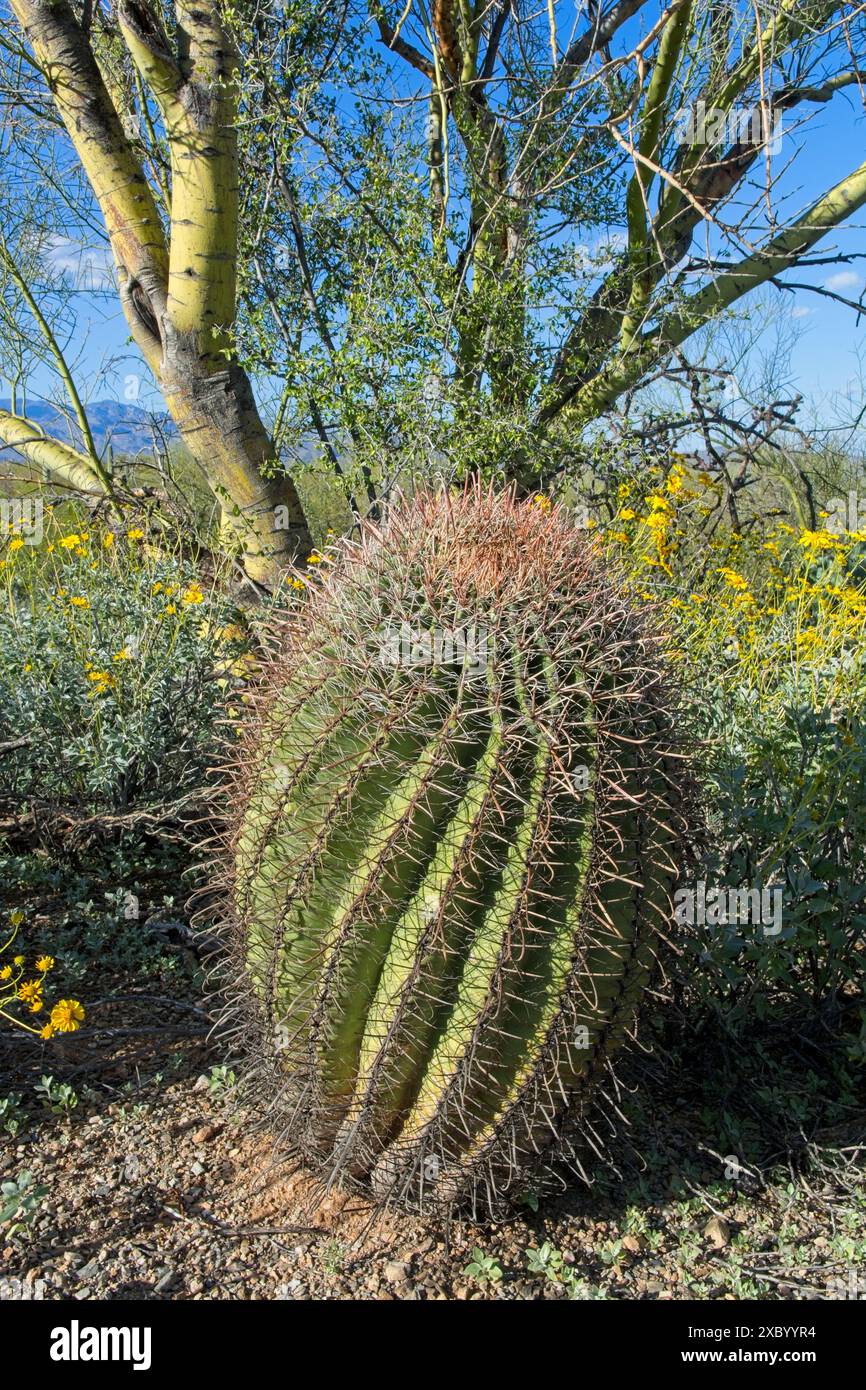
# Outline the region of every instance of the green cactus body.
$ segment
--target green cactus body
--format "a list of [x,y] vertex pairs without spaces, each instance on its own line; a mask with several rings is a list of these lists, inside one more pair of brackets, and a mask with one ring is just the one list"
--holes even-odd
[[[248,729],[238,782],[232,893],[246,997],[252,998],[272,1076],[283,1079],[296,1149],[329,1176],[365,1186],[383,1200],[494,1206],[518,1192],[536,1170],[567,1151],[615,1053],[630,1031],[668,919],[687,779],[673,745],[667,691],[658,673],[658,643],[564,515],[474,491],[461,498],[423,496],[345,553],[293,624],[262,695],[262,715]],[[465,647],[429,642],[430,631],[484,633],[484,660],[473,664]],[[395,623],[410,629],[416,660],[393,663]]]

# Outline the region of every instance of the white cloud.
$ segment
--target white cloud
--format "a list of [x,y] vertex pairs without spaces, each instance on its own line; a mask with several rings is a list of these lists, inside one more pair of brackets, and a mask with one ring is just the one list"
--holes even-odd
[[75,289],[96,292],[113,288],[114,282],[111,254],[106,246],[87,246],[58,234],[53,234],[48,240],[44,256],[44,263],[47,271],[70,281]]
[[815,309],[810,307],[802,306],[796,306],[791,312],[791,317],[794,319],[800,319],[808,317],[815,313]]
[[842,271],[830,276],[825,283],[825,289],[832,291],[837,291],[859,287],[861,283],[861,278],[856,272],[850,271]]

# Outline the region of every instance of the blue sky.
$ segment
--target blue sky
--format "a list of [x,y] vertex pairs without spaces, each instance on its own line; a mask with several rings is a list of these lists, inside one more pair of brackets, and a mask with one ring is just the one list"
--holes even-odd
[[[800,337],[791,358],[791,377],[804,394],[818,401],[835,392],[844,392],[849,382],[860,379],[858,352],[866,348],[866,318],[858,326],[856,313],[819,296],[801,291],[792,296],[791,308]],[[818,107],[802,135],[803,148],[784,183],[802,189],[801,202],[806,202],[856,167],[866,155],[866,122],[856,89],[848,97],[840,96],[827,108]],[[831,267],[806,268],[783,278],[828,287],[857,302],[866,284],[866,259]],[[816,254],[823,255],[835,246],[841,253],[866,253],[866,208],[850,223],[820,243]]]

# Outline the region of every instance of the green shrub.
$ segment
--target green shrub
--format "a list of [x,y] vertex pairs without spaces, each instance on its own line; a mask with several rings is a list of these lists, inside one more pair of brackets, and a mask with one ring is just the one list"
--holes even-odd
[[684,973],[690,997],[740,1031],[748,1022],[793,1009],[825,1012],[849,1005],[852,1017],[865,1019],[866,849],[866,643],[866,572],[863,534],[792,528],[784,523],[742,534],[720,527],[709,544],[698,537],[713,494],[709,478],[676,465],[645,497],[631,483],[624,488],[619,515],[603,540],[630,569],[636,590],[668,614],[672,656],[681,670],[692,734],[700,746],[708,819],[707,848],[698,878],[723,890],[778,885],[782,890],[782,930],[770,936],[738,922],[688,933]]
[[49,804],[86,812],[119,812],[178,801],[201,784],[213,751],[245,640],[217,577],[209,583],[200,580],[191,561],[150,544],[140,528],[116,534],[106,527],[66,531],[49,517],[43,544],[31,547],[13,536],[0,551],[0,728],[7,732],[0,748],[0,803],[17,812]]

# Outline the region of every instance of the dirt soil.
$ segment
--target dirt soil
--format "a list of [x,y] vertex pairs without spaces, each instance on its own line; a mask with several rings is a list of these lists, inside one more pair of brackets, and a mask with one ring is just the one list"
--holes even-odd
[[322,1192],[310,1175],[292,1171],[237,1097],[237,1088],[212,1070],[225,1060],[207,1037],[209,1024],[195,991],[182,977],[175,991],[150,995],[115,977],[91,1004],[85,1030],[44,1047],[7,1031],[0,1035],[0,1096],[9,1088],[30,1097],[40,1075],[47,1072],[75,1087],[79,1104],[66,1116],[25,1099],[26,1118],[17,1134],[0,1139],[0,1174],[5,1180],[27,1169],[47,1190],[30,1225],[11,1239],[0,1234],[0,1295],[9,1277],[24,1281],[11,1296],[88,1299],[702,1299],[866,1297],[866,1261],[863,1117],[803,1151],[802,1162],[761,1175],[752,1166],[725,1182],[719,1154],[700,1140],[694,1123],[700,1096],[674,1099],[659,1081],[660,1093],[647,1107],[645,1143],[654,1154],[652,1162],[632,1166],[620,1182],[607,1175],[595,1189],[577,1185],[500,1225],[478,1226],[371,1213],[357,1196]]

